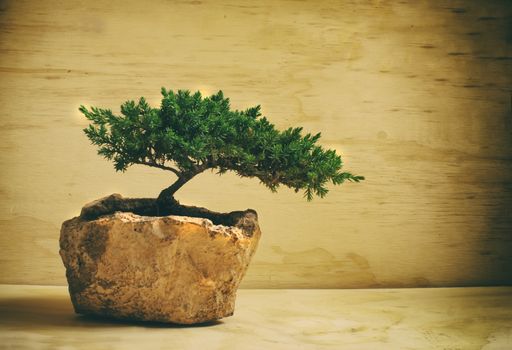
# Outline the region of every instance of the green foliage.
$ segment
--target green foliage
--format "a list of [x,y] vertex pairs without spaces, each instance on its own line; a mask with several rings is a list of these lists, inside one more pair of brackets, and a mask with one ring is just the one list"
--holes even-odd
[[230,109],[229,99],[224,97],[222,91],[204,99],[199,92],[192,94],[188,91],[180,90],[176,92],[162,88],[162,99],[160,108],[151,108],[143,97],[138,102],[128,101],[121,106],[121,115],[115,115],[112,110],[80,106],[80,111],[92,122],[84,131],[93,144],[98,146],[98,153],[113,162],[117,171],[125,171],[131,164],[141,164],[173,171],[183,183],[207,169],[216,169],[220,175],[230,170],[243,177],[256,177],[274,193],[281,184],[298,191],[305,190],[304,196],[310,201],[315,194],[323,198],[327,193],[326,183],[331,182],[337,185],[347,180],[358,182],[365,178],[341,171],[342,161],[334,150],[325,150],[317,144],[321,133],[302,135],[302,128],[290,128],[279,132],[260,112],[260,105],[243,111]]

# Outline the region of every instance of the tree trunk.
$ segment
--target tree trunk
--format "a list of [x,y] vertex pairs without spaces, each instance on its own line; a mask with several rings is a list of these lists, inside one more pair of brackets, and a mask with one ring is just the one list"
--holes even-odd
[[163,215],[168,214],[172,212],[172,208],[179,204],[174,198],[174,194],[186,183],[194,176],[182,176],[178,178],[176,182],[175,182],[170,186],[161,191],[157,199],[157,208],[158,214]]
[[201,173],[212,166],[209,164],[208,166],[205,164],[202,166],[198,167],[190,173],[186,174],[181,173],[176,182],[175,182],[170,186],[161,191],[156,201],[157,203],[157,210],[160,215],[168,215],[172,212],[173,208],[179,207],[180,205],[178,201],[174,199],[174,195],[181,187],[195,176]]
[[173,197],[174,193],[178,190],[189,180],[184,177],[179,177],[176,182],[175,182],[170,186],[161,191],[158,197],[157,198],[157,202],[160,204],[158,205],[163,204],[167,201],[174,198]]

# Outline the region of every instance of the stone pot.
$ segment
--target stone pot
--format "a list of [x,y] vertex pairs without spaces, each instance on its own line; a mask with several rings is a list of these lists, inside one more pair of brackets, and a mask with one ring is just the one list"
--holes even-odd
[[[255,210],[223,214],[213,213],[232,220],[229,226],[217,224],[210,219],[185,216],[150,216],[127,212],[115,211],[116,207],[126,208],[129,200],[144,204],[145,213],[151,212],[147,206],[149,199],[124,199],[119,195],[112,195],[89,204],[84,207],[80,216],[64,222],[62,226],[60,240],[60,253],[65,267],[71,299],[76,313],[111,317],[122,319],[167,322],[183,324],[202,323],[233,315],[237,290],[256,248],[261,235]],[[142,210],[133,206],[136,213]]]

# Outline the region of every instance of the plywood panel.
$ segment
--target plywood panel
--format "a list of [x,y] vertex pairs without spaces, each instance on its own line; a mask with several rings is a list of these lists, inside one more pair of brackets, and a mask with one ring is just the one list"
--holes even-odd
[[87,125],[76,110],[81,103],[115,108],[126,99],[144,96],[153,104],[159,104],[159,87],[197,89],[210,94],[221,88],[238,109],[261,103],[264,114],[280,128],[301,125],[309,132],[323,131],[322,143],[343,153],[347,169],[368,177],[364,183],[332,188],[327,198],[310,203],[288,190],[273,195],[253,180],[204,173],[178,193],[183,203],[205,206],[215,210],[257,209],[260,215],[264,237],[243,286],[247,287],[298,288],[483,285],[512,283],[512,205],[511,26],[512,7],[507,1],[479,2],[399,2],[377,1],[361,3],[330,1],[152,1],[47,1],[2,1],[0,7],[0,170],[0,282],[65,284],[64,271],[57,252],[60,222],[77,214],[84,203],[114,192],[129,196],[152,197],[173,181],[172,174],[136,166],[124,174],[115,173],[111,165],[97,156],[80,129]]

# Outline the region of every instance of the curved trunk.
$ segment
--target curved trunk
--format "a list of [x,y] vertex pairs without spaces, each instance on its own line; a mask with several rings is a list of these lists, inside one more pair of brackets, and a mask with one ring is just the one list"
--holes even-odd
[[181,173],[177,180],[170,186],[161,191],[156,201],[157,203],[157,209],[159,213],[167,213],[172,212],[172,209],[180,205],[178,201],[174,199],[174,195],[181,187],[195,176],[201,173],[210,167],[208,166],[202,166],[196,168],[192,173],[186,174]]
[[157,209],[159,213],[165,213],[170,211],[172,207],[173,207],[178,203],[174,198],[174,193],[178,191],[183,185],[191,179],[191,177],[179,177],[177,181],[170,186],[161,191],[157,199]]
[[173,198],[174,193],[181,188],[184,184],[190,180],[190,178],[181,177],[180,176],[176,182],[175,182],[170,186],[161,191],[157,199],[160,202],[164,201],[170,198]]

